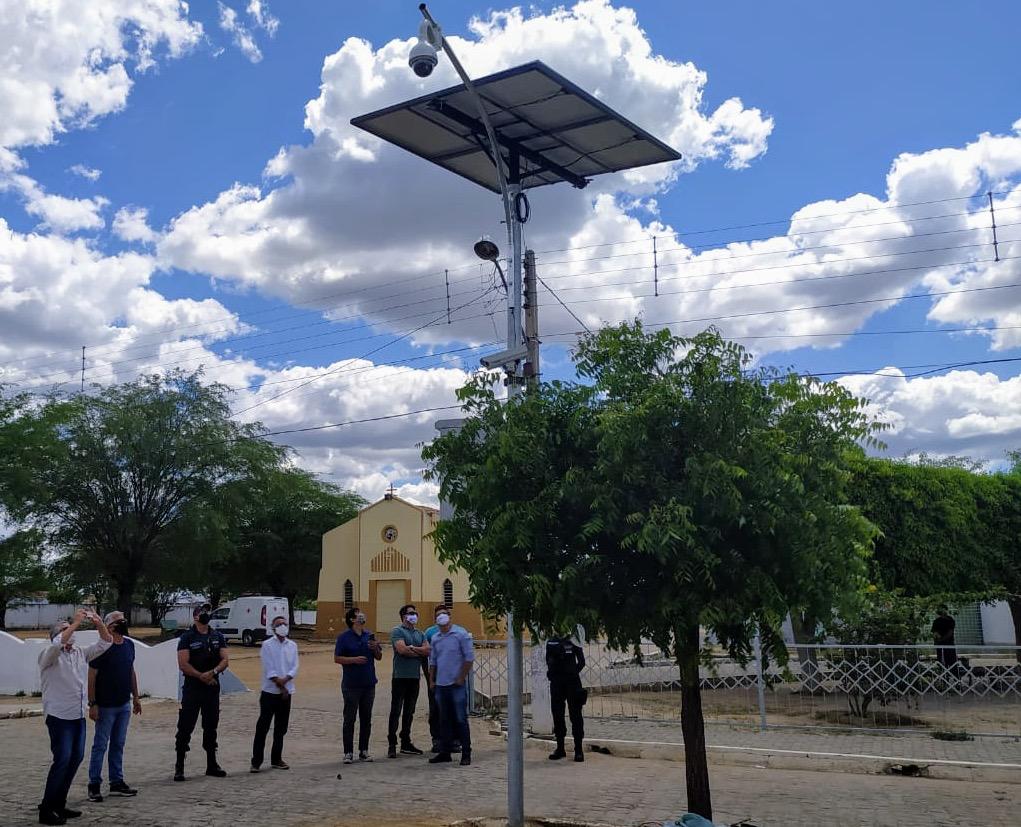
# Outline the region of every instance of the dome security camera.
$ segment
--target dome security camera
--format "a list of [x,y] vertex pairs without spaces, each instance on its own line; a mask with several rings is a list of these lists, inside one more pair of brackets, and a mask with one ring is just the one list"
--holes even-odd
[[418,37],[418,41],[412,49],[409,56],[409,65],[418,77],[424,78],[430,76],[438,61],[438,49],[442,47],[442,34],[435,25],[424,19],[420,25]]
[[417,76],[423,78],[430,76],[438,61],[437,52],[435,48],[423,40],[421,40],[412,48],[409,58],[409,65]]

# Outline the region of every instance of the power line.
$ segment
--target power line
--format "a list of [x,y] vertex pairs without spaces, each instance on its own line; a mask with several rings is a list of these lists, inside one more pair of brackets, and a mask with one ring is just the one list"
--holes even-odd
[[585,331],[591,333],[591,331],[585,323],[561,298],[541,277],[536,276],[538,281],[557,301],[581,326]]

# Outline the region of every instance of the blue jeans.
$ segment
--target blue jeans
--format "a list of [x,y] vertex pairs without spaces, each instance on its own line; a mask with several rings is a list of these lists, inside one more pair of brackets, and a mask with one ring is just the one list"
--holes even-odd
[[101,784],[104,757],[109,746],[109,779],[110,783],[123,782],[123,752],[132,711],[131,702],[118,707],[99,707],[99,717],[96,722],[89,769],[89,784],[97,786]]
[[82,761],[84,755],[86,735],[85,719],[66,720],[47,715],[45,722],[49,733],[52,758],[52,762],[47,778],[41,809],[58,813],[66,807],[67,796],[75,775]]
[[467,718],[467,691],[466,686],[451,685],[447,686],[437,685],[435,691],[437,704],[440,716],[442,731],[442,752],[449,754],[454,742],[460,741],[462,749],[462,757],[470,756],[471,748],[470,731]]

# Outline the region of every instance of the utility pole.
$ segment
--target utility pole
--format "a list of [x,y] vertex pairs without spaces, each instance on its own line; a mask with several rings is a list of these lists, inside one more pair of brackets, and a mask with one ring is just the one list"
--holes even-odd
[[537,279],[534,250],[526,250],[524,260],[524,289],[525,342],[528,354],[526,358],[524,373],[526,381],[530,388],[538,384],[540,374],[539,361],[538,316]]
[[86,345],[82,345],[82,350],[81,377],[81,392],[84,392],[85,377],[86,365]]

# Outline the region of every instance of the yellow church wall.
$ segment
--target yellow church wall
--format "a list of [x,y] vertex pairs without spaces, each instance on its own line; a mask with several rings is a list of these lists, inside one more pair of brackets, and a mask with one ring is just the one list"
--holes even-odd
[[393,603],[398,594],[388,587],[386,605],[378,605],[379,581],[402,581],[404,588],[405,602],[417,604],[423,627],[431,623],[434,607],[444,599],[443,582],[449,578],[453,586],[455,621],[478,638],[491,637],[495,630],[487,629],[479,612],[468,603],[469,581],[465,572],[450,572],[436,558],[433,540],[428,536],[434,528],[439,515],[394,497],[384,499],[363,509],[354,519],[324,534],[315,637],[322,639],[333,638],[347,628],[345,622],[344,581],[351,579],[354,603],[366,613],[368,623],[381,639],[387,639],[390,631],[398,622]]

